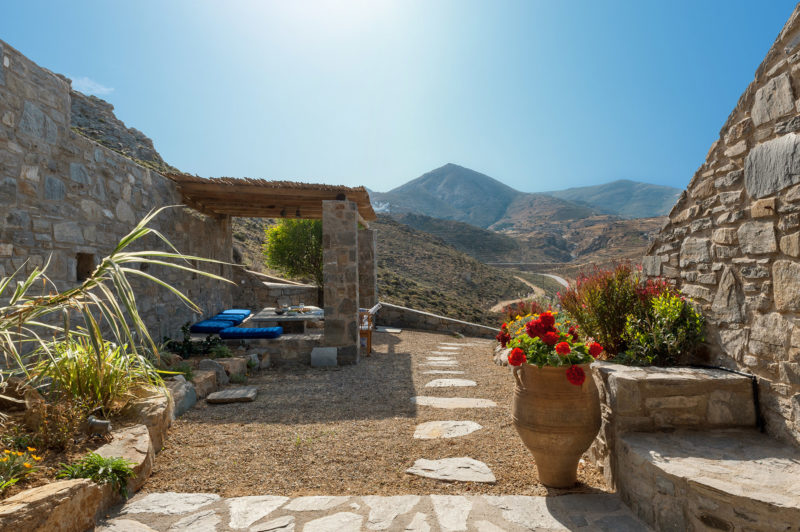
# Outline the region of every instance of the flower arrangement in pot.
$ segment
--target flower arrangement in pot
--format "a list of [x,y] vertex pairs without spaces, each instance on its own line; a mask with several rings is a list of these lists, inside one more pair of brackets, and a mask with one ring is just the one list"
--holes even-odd
[[580,342],[576,326],[557,312],[547,311],[536,315],[523,316],[503,326],[497,337],[502,346],[510,348],[508,361],[513,370],[515,388],[512,406],[512,421],[523,441],[534,457],[540,482],[549,487],[569,487],[576,482],[578,461],[594,439],[600,427],[600,411],[598,391],[593,380],[589,375],[589,364],[603,352],[602,346],[595,342]]

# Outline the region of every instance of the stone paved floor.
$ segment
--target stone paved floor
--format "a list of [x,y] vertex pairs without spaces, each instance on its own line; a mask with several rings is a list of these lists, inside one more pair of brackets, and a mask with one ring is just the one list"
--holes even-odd
[[97,528],[97,532],[210,532],[215,531],[282,532],[356,532],[364,530],[431,532],[470,531],[481,532],[562,531],[606,531],[623,532],[648,530],[614,494],[578,494],[555,497],[412,495],[381,497],[332,497],[318,496],[291,498],[275,496],[243,497],[224,499],[212,494],[151,493],[136,495],[111,518]]
[[[271,495],[224,498],[214,494],[194,493],[141,493],[117,510],[98,530],[110,532],[135,531],[196,532],[234,530],[246,530],[252,532],[342,532],[372,530],[431,532],[469,531],[484,532],[536,530],[585,530],[638,531],[647,529],[614,494],[574,494],[555,497],[478,495],[312,496],[291,498]],[[487,399],[457,397],[459,388],[477,386],[472,380],[441,378],[441,370],[432,370],[428,387],[452,390],[452,395],[433,397],[417,396],[408,398],[421,407],[438,409],[442,412],[439,420],[418,425],[413,437],[419,439],[463,437],[482,426],[463,418],[476,408],[492,408],[498,405]],[[488,465],[469,457],[456,457],[429,461],[425,456],[415,456],[416,463],[406,473],[442,480],[469,482],[496,482]],[[422,366],[459,371],[458,353],[468,342],[442,342],[426,359]],[[453,421],[453,410],[464,410],[462,418]]]

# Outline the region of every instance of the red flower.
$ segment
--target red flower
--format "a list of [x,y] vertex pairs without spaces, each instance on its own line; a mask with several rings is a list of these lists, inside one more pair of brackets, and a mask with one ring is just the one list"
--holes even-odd
[[502,332],[507,330],[507,323],[503,323],[501,327]]
[[522,364],[526,361],[526,356],[523,350],[519,348],[515,348],[508,354],[508,361],[510,365],[514,366],[518,366]]
[[539,319],[547,330],[553,327],[555,323],[555,318],[549,310],[540,314]]
[[500,342],[502,348],[505,348],[507,344],[511,339],[511,337],[507,332],[503,331],[502,331],[495,337],[498,342]]
[[575,326],[571,326],[568,331],[568,333],[572,338],[574,342],[577,342],[578,340],[577,327]]
[[540,319],[536,319],[531,321],[526,324],[526,333],[532,338],[540,338],[547,332],[547,328],[545,327]]
[[570,353],[571,351],[570,345],[566,342],[559,342],[555,347],[555,351],[560,355],[566,355]]
[[572,384],[578,386],[582,385],[586,377],[584,372],[582,368],[573,364],[569,369],[566,370],[566,376],[568,381]]
[[553,331],[549,331],[544,334],[541,338],[544,343],[548,345],[555,345],[559,341],[560,337],[558,333]]
[[602,352],[603,348],[599,343],[595,342],[593,342],[589,347],[589,353],[593,358],[597,358],[601,352]]

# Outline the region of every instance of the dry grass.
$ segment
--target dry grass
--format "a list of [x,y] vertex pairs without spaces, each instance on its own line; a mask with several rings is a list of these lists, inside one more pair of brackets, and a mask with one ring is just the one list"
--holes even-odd
[[[491,360],[492,341],[454,338],[447,335],[406,331],[398,335],[376,333],[373,355],[357,365],[330,370],[299,368],[265,371],[251,378],[249,384],[259,386],[259,395],[253,403],[226,405],[208,405],[202,402],[175,422],[144,491],[214,492],[226,497],[262,494],[291,496],[365,494],[386,495],[409,494],[469,494],[476,493],[538,495],[562,493],[566,490],[549,490],[537,482],[533,460],[510,422],[510,405],[513,382],[507,368],[494,365]],[[471,483],[449,483],[417,477],[404,472],[418,458],[435,459],[465,455],[487,463],[498,479],[495,485]],[[470,344],[454,355],[465,374],[450,377],[473,379],[479,386],[471,388],[423,388],[428,381],[449,375],[425,375],[424,359],[443,341]],[[485,427],[465,437],[434,440],[413,440],[416,424],[436,420],[473,420]],[[415,395],[488,398],[498,403],[498,408],[449,410],[414,406],[409,399]],[[599,472],[588,464],[579,470],[579,483],[571,492],[607,491]]]

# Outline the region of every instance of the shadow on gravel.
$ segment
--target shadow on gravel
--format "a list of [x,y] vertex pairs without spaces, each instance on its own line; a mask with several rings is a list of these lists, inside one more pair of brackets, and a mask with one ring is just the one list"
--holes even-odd
[[198,423],[253,423],[310,424],[341,420],[380,419],[399,417],[416,417],[416,407],[409,399],[415,395],[412,373],[412,362],[410,353],[398,351],[399,339],[389,334],[378,334],[373,337],[373,354],[367,358],[363,356],[358,364],[329,369],[289,366],[260,372],[249,379],[247,385],[258,386],[258,395],[254,402],[222,405],[208,405],[202,402],[182,416],[181,420]]

